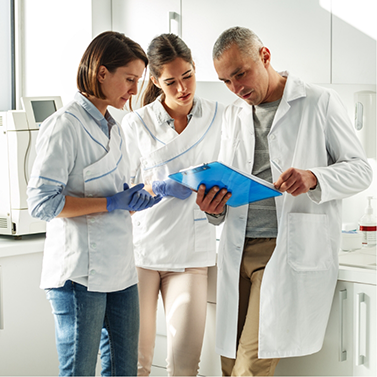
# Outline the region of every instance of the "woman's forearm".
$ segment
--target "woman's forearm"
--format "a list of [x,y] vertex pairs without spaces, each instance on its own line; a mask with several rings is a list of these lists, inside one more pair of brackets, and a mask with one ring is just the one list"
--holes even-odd
[[65,199],[65,204],[62,210],[57,217],[60,218],[65,218],[76,217],[96,213],[103,212],[107,212],[107,198],[81,198],[66,196]]

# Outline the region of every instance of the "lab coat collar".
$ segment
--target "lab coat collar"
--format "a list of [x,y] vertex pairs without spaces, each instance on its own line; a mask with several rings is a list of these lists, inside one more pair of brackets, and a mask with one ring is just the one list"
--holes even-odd
[[287,77],[287,80],[284,89],[283,95],[279,106],[277,110],[271,127],[270,132],[274,132],[273,131],[279,122],[291,108],[291,104],[290,103],[300,98],[306,97],[306,92],[304,84],[300,79],[291,75],[286,71],[282,72],[279,72],[280,76]]
[[[288,71],[279,72],[280,75],[287,78],[283,94],[282,100],[279,106],[285,106],[284,103],[286,104],[299,98],[306,97],[306,92],[304,84],[299,78],[290,75]],[[252,114],[253,110],[253,106],[250,105],[245,101],[241,99],[237,99],[234,103],[235,106],[243,107],[242,108],[245,114]]]
[[284,72],[279,72],[280,76],[287,77],[287,79],[284,90],[282,99],[289,103],[290,102],[303,97],[306,97],[306,92],[304,83],[298,78],[289,74],[287,71],[282,71]]
[[[167,123],[170,127],[174,128],[174,120],[167,112],[162,104],[163,95],[160,95],[153,103],[153,111],[155,112],[157,119],[159,127],[165,123]],[[193,106],[190,112],[187,116],[188,122],[189,123],[191,119],[194,115],[197,117],[202,117],[202,104],[200,98],[195,96],[193,102]]]
[[110,114],[107,109],[104,117],[101,113],[92,102],[79,92],[77,92],[74,98],[77,103],[84,108],[87,112],[95,121],[108,138],[109,136],[109,132],[111,128],[116,122]]

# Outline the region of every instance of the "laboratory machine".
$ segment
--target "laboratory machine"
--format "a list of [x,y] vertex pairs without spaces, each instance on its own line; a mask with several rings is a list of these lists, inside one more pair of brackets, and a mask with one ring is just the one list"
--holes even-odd
[[44,221],[31,217],[28,211],[26,190],[35,156],[35,144],[41,123],[48,117],[57,110],[62,107],[62,101],[60,97],[25,97],[21,98],[23,110],[13,110],[0,112],[0,226],[0,235],[20,236],[29,234],[40,233],[44,233],[46,228]]

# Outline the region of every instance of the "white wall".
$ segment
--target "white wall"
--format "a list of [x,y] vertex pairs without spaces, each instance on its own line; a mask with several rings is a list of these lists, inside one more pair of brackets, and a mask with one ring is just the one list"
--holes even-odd
[[20,0],[22,8],[21,13],[24,17],[21,22],[22,32],[20,36],[21,40],[21,51],[23,51],[23,58],[21,62],[21,78],[24,83],[19,96],[43,96],[56,95],[61,96],[64,104],[70,101],[77,90],[76,83],[77,69],[83,53],[92,39],[92,13],[91,0]]
[[8,1],[0,1],[0,36],[1,34],[0,43],[0,68],[1,66],[0,85],[1,88],[0,93],[0,111],[9,110],[11,109],[11,98],[12,93],[11,88],[11,60],[10,31],[10,9]]
[[[64,104],[71,100],[76,90],[76,73],[81,56],[93,37],[101,32],[112,28],[112,20],[114,16],[111,12],[111,0],[18,0],[21,5],[24,18],[22,22],[22,45],[23,57],[21,66],[22,80],[24,84],[20,94],[28,96],[49,95],[61,95]],[[362,216],[366,202],[366,195],[376,196],[377,186],[375,177],[374,182],[368,190],[344,201],[343,222],[355,222]],[[197,89],[197,94],[205,98],[216,100],[225,104],[231,103],[235,97],[221,82],[198,82]],[[354,120],[354,92],[365,90],[376,91],[376,85],[344,84],[324,84],[324,86],[332,88],[338,92],[347,108],[350,119]],[[345,7],[336,7],[340,11],[335,16],[366,33],[376,39],[376,23],[363,22],[359,13],[355,12],[344,13]],[[119,122],[126,112],[114,109],[109,110]],[[377,176],[375,159],[370,161],[374,168],[375,176]],[[368,59],[368,51],[359,59]],[[375,25],[372,29],[365,29],[366,25]],[[362,15],[368,21],[371,15]],[[373,204],[376,209],[376,200]]]

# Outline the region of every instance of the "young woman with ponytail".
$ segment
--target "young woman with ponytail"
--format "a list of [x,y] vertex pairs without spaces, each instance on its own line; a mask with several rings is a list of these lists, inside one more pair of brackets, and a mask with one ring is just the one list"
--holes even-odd
[[205,213],[200,210],[196,203],[196,194],[189,189],[169,179],[168,175],[181,169],[217,159],[220,143],[220,134],[223,106],[195,96],[196,83],[195,68],[190,49],[179,37],[173,34],[163,34],[152,40],[147,53],[149,62],[150,80],[143,99],[144,107],[125,116],[122,126],[126,136],[126,147],[132,163],[130,182],[134,184],[143,183],[152,194],[164,196],[161,202],[154,207],[133,215],[133,229],[136,263],[139,280],[140,323],[138,375],[150,375],[156,332],[156,314],[159,291],[164,303],[167,328],[167,368],[169,376],[197,376],[205,324],[207,297],[207,266],[214,266],[216,257],[215,228],[208,223]]

